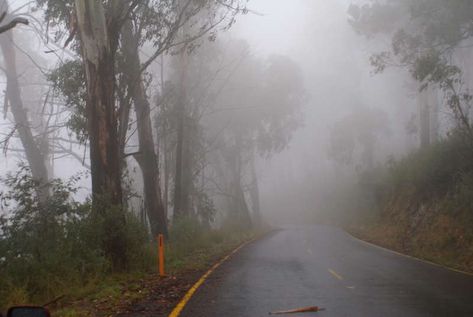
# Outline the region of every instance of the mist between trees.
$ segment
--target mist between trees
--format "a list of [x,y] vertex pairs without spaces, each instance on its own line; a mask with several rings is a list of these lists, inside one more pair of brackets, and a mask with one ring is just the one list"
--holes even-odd
[[[458,244],[459,253],[473,240],[472,229],[464,224],[472,222],[472,164],[471,89],[473,85],[471,54],[473,3],[468,0],[331,1],[323,4],[300,0],[291,5],[262,0],[255,2],[255,10],[244,0],[151,0],[147,1],[39,0],[28,2],[1,0],[0,11],[6,13],[0,27],[4,99],[0,141],[4,154],[0,223],[0,278],[5,282],[0,288],[1,305],[7,304],[12,293],[18,298],[43,298],[37,294],[56,295],[61,276],[71,275],[71,284],[82,285],[95,276],[114,272],[149,271],[153,261],[150,246],[159,233],[180,246],[181,253],[190,253],[194,235],[196,248],[213,241],[246,234],[269,224],[320,222],[346,226],[376,241],[380,228],[390,233],[383,243],[401,249],[413,242],[405,237],[419,235],[420,254],[470,270],[472,258],[458,259],[458,254],[441,254],[448,243]],[[432,222],[453,232],[454,242],[440,237],[434,246],[421,248],[440,236],[431,235]],[[271,42],[264,34],[265,28],[275,27],[284,20],[281,38]],[[30,279],[32,273],[45,279]]]
[[[218,37],[234,24],[237,16],[247,14],[246,1],[44,1],[40,0],[17,9],[30,21],[30,27],[4,33],[0,37],[5,77],[4,119],[2,147],[10,162],[19,161],[18,166],[3,178],[1,237],[2,296],[4,305],[20,298],[41,298],[56,295],[62,276],[70,276],[72,284],[86,283],[92,276],[109,272],[148,270],[151,257],[148,246],[161,233],[176,246],[187,240],[189,254],[203,233],[224,229],[229,239],[235,234],[242,236],[262,226],[256,163],[260,158],[268,159],[286,147],[301,118],[300,107],[306,100],[300,68],[290,58],[280,55],[256,57],[245,40]],[[75,166],[71,179],[64,178],[56,166]],[[6,1],[1,2],[8,21],[19,13],[9,9]]]

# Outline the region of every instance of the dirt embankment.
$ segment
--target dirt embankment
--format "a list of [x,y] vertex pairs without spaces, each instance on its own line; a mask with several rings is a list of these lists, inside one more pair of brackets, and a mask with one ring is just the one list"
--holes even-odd
[[420,197],[411,191],[407,190],[394,194],[382,205],[382,214],[377,222],[367,225],[351,226],[348,230],[356,236],[362,239],[402,253],[434,262],[452,268],[473,273],[473,212],[468,209],[461,209],[455,208],[453,195],[444,195],[440,199],[433,196]]

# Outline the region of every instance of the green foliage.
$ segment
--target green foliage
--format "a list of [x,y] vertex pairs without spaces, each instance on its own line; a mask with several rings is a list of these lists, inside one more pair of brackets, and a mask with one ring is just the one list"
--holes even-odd
[[44,10],[44,16],[45,20],[54,25],[62,24],[63,26],[70,25],[71,16],[74,11],[74,0],[36,0],[37,6],[38,4],[38,9],[43,8]]
[[64,289],[67,277],[78,282],[91,273],[106,270],[107,262],[95,245],[83,238],[87,233],[87,228],[82,220],[87,216],[89,209],[88,204],[79,204],[70,200],[71,194],[75,192],[72,181],[68,183],[63,183],[57,180],[52,181],[50,185],[51,197],[45,202],[40,202],[35,193],[37,184],[30,177],[29,170],[22,165],[17,173],[8,175],[2,182],[10,189],[1,194],[2,209],[10,208],[8,213],[1,218],[0,229],[0,248],[2,256],[0,260],[0,274],[2,282],[0,296],[5,301],[0,304],[7,304],[11,290],[20,289],[33,298],[50,298],[55,294],[58,287]]
[[194,193],[194,197],[196,201],[196,210],[199,217],[203,225],[208,227],[210,223],[214,222],[215,215],[217,212],[214,202],[204,190],[198,190]]
[[[203,104],[208,103],[212,109],[208,116],[210,121],[206,126],[210,135],[219,135],[217,141],[221,147],[234,143],[236,139],[241,139],[239,152],[244,153],[256,149],[261,156],[268,157],[285,149],[291,139],[293,134],[302,123],[301,108],[306,100],[307,94],[304,87],[302,73],[297,64],[288,57],[280,55],[273,55],[261,60],[250,55],[249,44],[242,40],[226,43],[216,41],[201,48],[196,56],[196,62],[192,67],[192,73],[195,77],[194,81],[200,82],[202,86],[195,86],[195,91],[190,92],[198,97],[194,98]],[[204,102],[200,101],[203,90],[209,98]],[[230,72],[221,74],[222,65],[228,68]],[[236,149],[227,149],[231,151]]]
[[200,224],[200,222],[193,218],[189,217],[183,217],[175,222],[172,227],[170,231],[170,240],[173,246],[173,248],[177,249],[184,254],[190,253],[191,251],[196,249],[201,248],[208,244],[208,240],[212,239],[210,231]]
[[300,108],[305,102],[307,97],[303,82],[302,73],[298,65],[288,57],[279,55],[272,55],[265,61],[261,79],[256,80],[262,84],[260,90],[257,94],[256,105],[259,109],[255,109],[253,118],[257,119],[253,128],[257,131],[256,136],[257,148],[260,154],[268,156],[273,153],[277,153],[286,148],[290,141],[294,132],[300,127],[302,120]]
[[473,171],[473,151],[469,145],[461,135],[457,133],[453,133],[450,137],[428,147],[417,151],[398,161],[391,162],[387,179],[385,181],[388,186],[394,190],[401,190],[405,185],[419,193],[423,193],[427,195],[438,194],[444,194],[456,186],[460,182],[464,176]]
[[[473,149],[469,141],[460,132],[455,132],[445,139],[428,147],[417,150],[398,160],[390,159],[386,165],[367,170],[357,176],[357,182],[346,182],[336,185],[333,191],[333,196],[328,199],[331,215],[337,218],[344,223],[363,224],[377,223],[384,216],[394,217],[402,215],[404,207],[413,208],[410,212],[417,213],[416,208],[423,204],[429,204],[449,216],[461,216],[464,222],[473,222]],[[397,199],[401,199],[403,206],[397,206]]]
[[388,66],[397,65],[406,68],[409,72],[421,85],[420,90],[424,89],[430,84],[438,87],[443,90],[447,98],[447,103],[457,118],[458,126],[464,129],[473,139],[473,131],[468,118],[468,110],[471,106],[472,96],[468,91],[464,92],[462,73],[461,69],[455,63],[454,53],[463,45],[468,45],[468,41],[473,37],[473,30],[471,23],[473,16],[473,2],[469,0],[396,0],[392,1],[373,1],[362,6],[352,5],[349,11],[351,25],[358,32],[367,36],[382,35],[391,39],[391,47],[384,51],[373,55],[370,60],[376,72],[382,72]]
[[363,168],[372,168],[374,161],[375,150],[380,136],[389,134],[389,122],[386,113],[377,109],[373,109],[365,107],[358,107],[357,109],[337,122],[331,127],[330,134],[330,141],[327,155],[338,164],[343,165],[357,165]]
[[351,223],[362,237],[387,247],[418,257],[463,270],[473,270],[473,254],[471,250],[473,238],[473,148],[469,138],[465,138],[464,134],[456,131],[440,142],[416,151],[397,161],[391,161],[380,176],[379,181],[371,190],[382,191],[378,198],[378,208],[372,210],[373,216],[370,221],[363,220]]
[[67,123],[68,127],[75,133],[78,140],[83,143],[87,142],[88,133],[87,135],[86,113],[85,114],[87,94],[85,83],[85,77],[81,61],[77,60],[72,61],[68,61],[52,71],[48,76],[48,80],[53,84],[55,94],[63,98],[67,107],[73,111]]
[[178,220],[170,229],[170,237],[168,246],[166,247],[167,263],[171,270],[182,269],[195,269],[204,267],[212,257],[217,256],[233,248],[241,242],[249,239],[254,234],[251,230],[245,231],[240,230],[240,228],[227,223],[219,229],[212,229],[204,225],[195,218],[186,217]]
[[[7,175],[2,182],[8,189],[0,195],[3,214],[0,218],[0,292],[0,308],[12,304],[41,303],[63,294],[67,294],[72,286],[83,285],[92,278],[104,275],[112,269],[113,259],[109,259],[106,247],[111,232],[102,225],[109,222],[106,216],[92,214],[89,202],[80,203],[73,200],[73,194],[77,192],[76,177],[68,181],[53,180],[49,185],[50,196],[47,201],[41,201],[36,194],[37,185],[31,177],[28,168],[21,165],[17,173]],[[122,259],[129,270],[138,269],[149,265],[150,254],[146,247],[146,231],[128,214],[123,228],[108,228],[120,233],[127,247]]]
[[[473,148],[469,139],[464,136],[460,131],[456,130],[446,138],[425,148],[419,149],[398,160],[391,159],[385,164],[366,169],[360,172],[352,178],[346,178],[341,181],[334,180],[326,184],[325,194],[320,200],[322,204],[319,208],[325,220],[346,224],[359,224],[376,223],[386,212],[393,200],[399,197],[406,201],[412,201],[414,206],[418,204],[435,202],[446,213],[450,215],[461,215],[465,217],[465,221],[473,221]],[[394,209],[394,213],[402,211]]]

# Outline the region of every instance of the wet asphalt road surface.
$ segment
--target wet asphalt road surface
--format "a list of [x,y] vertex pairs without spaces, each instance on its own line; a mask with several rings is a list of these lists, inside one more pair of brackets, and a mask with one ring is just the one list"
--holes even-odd
[[272,233],[265,237],[246,246],[216,270],[197,291],[181,313],[182,317],[249,317],[268,316],[268,312],[310,306],[319,306],[327,310],[315,313],[293,314],[288,316],[362,316],[366,317],[409,316],[473,316],[473,276],[462,274],[433,265],[398,255],[383,249],[374,247],[355,239],[340,229],[323,226],[289,227]]

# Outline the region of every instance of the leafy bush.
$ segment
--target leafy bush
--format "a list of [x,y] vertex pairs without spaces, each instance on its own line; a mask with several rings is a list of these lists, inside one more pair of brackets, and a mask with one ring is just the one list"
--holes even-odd
[[414,189],[417,194],[422,194],[426,195],[435,193],[444,194],[458,183],[464,175],[473,171],[473,150],[467,141],[455,132],[451,136],[429,147],[413,152],[405,158],[391,164],[388,178],[386,180],[387,185],[393,189],[397,190],[407,185]]
[[48,187],[49,195],[48,199],[41,199],[37,193],[38,185],[31,177],[27,167],[21,165],[18,172],[6,176],[2,181],[7,190],[0,194],[1,207],[3,214],[0,218],[0,297],[0,307],[16,303],[23,304],[38,301],[45,301],[68,292],[68,288],[85,284],[89,280],[103,275],[111,270],[111,262],[104,247],[110,236],[110,230],[119,233],[127,246],[123,259],[129,270],[148,265],[150,257],[146,244],[147,239],[146,232],[131,215],[124,214],[123,228],[105,228],[106,217],[118,216],[116,210],[105,211],[99,215],[93,214],[89,202],[81,203],[73,200],[73,196],[77,191],[76,183],[78,179],[73,178],[66,182],[59,180],[52,180]]
[[[175,222],[170,230],[170,241],[172,244],[173,248],[177,249],[184,254],[203,247],[209,244],[213,238],[211,234],[212,230],[205,228],[197,219],[190,217],[184,217]],[[215,235],[216,231],[213,231]]]
[[203,265],[215,254],[220,254],[227,249],[231,249],[254,234],[251,230],[244,231],[240,230],[240,226],[231,225],[228,223],[224,225],[219,229],[212,229],[198,221],[198,219],[191,217],[184,217],[173,224],[170,229],[169,242],[166,252],[167,256],[167,264],[171,269],[180,268],[184,265],[197,268]]

